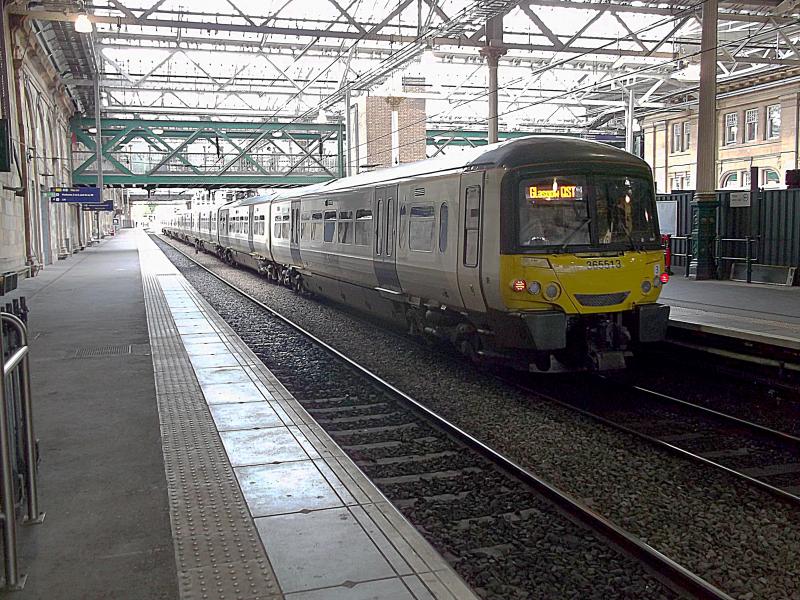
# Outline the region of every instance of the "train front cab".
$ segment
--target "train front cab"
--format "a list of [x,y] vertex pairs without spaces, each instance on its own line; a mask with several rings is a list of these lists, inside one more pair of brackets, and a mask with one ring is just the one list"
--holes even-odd
[[591,169],[579,164],[545,168],[522,168],[507,172],[499,183],[499,270],[493,306],[503,312],[493,322],[495,346],[502,350],[527,349],[540,371],[549,369],[551,355],[568,368],[612,369],[625,367],[625,358],[637,344],[664,340],[670,308],[656,302],[665,279],[664,257],[660,242],[652,178],[648,168],[643,164],[605,165]]

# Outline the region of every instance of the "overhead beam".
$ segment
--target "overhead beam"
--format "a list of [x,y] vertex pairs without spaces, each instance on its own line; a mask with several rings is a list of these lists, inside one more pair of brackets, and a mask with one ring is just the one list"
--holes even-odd
[[[547,7],[580,9],[587,10],[603,10],[614,13],[644,14],[666,16],[674,16],[678,10],[700,12],[703,2],[686,2],[674,3],[674,6],[669,8],[606,2],[601,3],[594,0],[528,0],[530,5]],[[719,15],[719,21],[724,22],[732,21],[741,22],[769,22],[775,15],[763,15],[748,13],[741,13],[729,10],[720,10]],[[789,17],[780,17],[782,23],[786,24],[797,21]],[[754,0],[754,4],[763,6],[763,3]]]

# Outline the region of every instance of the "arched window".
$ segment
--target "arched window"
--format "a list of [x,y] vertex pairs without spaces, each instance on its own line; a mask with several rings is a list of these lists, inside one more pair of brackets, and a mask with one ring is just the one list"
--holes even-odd
[[780,175],[775,169],[767,168],[762,170],[762,182],[764,186],[775,186],[781,184]]
[[734,171],[725,174],[722,179],[721,184],[721,188],[736,188],[740,187],[738,173],[738,171]]

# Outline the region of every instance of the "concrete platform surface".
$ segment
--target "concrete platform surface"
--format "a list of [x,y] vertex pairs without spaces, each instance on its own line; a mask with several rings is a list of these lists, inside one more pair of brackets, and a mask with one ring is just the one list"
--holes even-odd
[[686,329],[800,350],[800,287],[787,287],[726,281],[700,281],[676,276],[664,287],[660,300],[671,306],[670,326]]
[[136,598],[171,599],[177,596],[177,582],[154,380],[137,247],[132,235],[107,240],[48,268],[35,278],[22,281],[15,296],[26,295],[30,305],[31,371],[36,433],[40,441],[41,464],[39,474],[41,508],[47,513],[43,524],[20,527],[20,569],[29,576],[24,590],[4,595],[15,600],[42,599]]

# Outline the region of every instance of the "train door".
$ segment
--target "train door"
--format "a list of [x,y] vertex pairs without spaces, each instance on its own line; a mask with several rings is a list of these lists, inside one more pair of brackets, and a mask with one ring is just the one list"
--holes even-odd
[[250,205],[248,208],[248,227],[247,231],[249,252],[253,253],[255,251],[253,235],[254,235],[254,227],[255,223],[254,218],[254,205]]
[[301,200],[293,200],[291,204],[290,219],[291,217],[290,236],[290,247],[292,259],[295,265],[300,265],[301,261],[299,241],[300,241],[300,216]]
[[459,288],[465,307],[469,310],[481,312],[486,311],[481,285],[482,224],[484,177],[484,172],[470,172],[461,174],[459,224],[459,236],[460,244],[457,271]]
[[374,228],[373,251],[373,261],[378,287],[393,292],[400,292],[400,285],[396,267],[396,225],[397,217],[398,189],[397,185],[378,187],[375,192],[375,213],[373,218]]
[[228,246],[229,228],[230,227],[229,220],[229,209],[219,210],[219,242],[221,246]]

